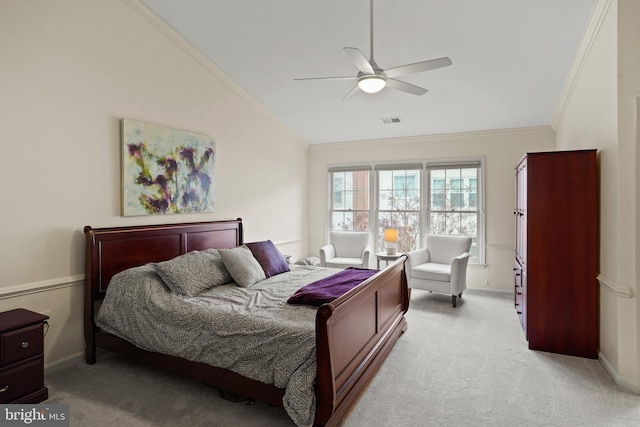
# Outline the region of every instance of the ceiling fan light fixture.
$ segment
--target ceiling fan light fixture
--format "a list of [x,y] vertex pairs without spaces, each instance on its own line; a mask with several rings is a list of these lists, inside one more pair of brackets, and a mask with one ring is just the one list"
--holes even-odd
[[386,85],[386,80],[383,76],[377,75],[366,75],[358,78],[358,87],[363,91],[367,93],[376,93],[382,90]]

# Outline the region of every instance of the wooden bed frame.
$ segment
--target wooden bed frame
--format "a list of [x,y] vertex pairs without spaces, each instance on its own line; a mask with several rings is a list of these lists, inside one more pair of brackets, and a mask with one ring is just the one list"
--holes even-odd
[[[247,378],[227,370],[171,356],[145,351],[124,340],[101,331],[96,325],[95,317],[112,276],[122,270],[152,262],[161,262],[193,250],[212,248],[231,248],[243,244],[243,229],[241,218],[237,220],[92,229],[89,225],[84,228],[86,239],[86,265],[84,330],[86,346],[85,354],[87,364],[96,363],[96,347],[119,353],[153,366],[196,379],[220,389],[282,407],[283,389]],[[405,314],[408,308],[409,298],[404,266],[406,255],[360,285],[332,302],[319,307],[316,317],[317,377],[315,387],[316,403],[315,426],[338,425],[377,371],[399,337],[406,329]]]

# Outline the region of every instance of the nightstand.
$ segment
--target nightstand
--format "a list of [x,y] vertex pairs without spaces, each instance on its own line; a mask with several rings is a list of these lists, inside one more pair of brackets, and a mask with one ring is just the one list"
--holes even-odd
[[0,404],[38,403],[48,399],[48,390],[44,385],[44,324],[49,317],[24,309],[16,309],[0,313]]

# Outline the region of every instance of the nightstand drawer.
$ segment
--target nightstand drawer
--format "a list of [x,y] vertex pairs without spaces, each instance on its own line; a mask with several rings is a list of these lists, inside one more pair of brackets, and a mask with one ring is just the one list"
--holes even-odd
[[0,404],[9,403],[21,397],[44,387],[43,368],[43,358],[39,357],[32,361],[15,368],[7,369],[0,372]]
[[43,324],[38,324],[18,329],[0,334],[0,366],[5,366],[12,363],[43,353]]

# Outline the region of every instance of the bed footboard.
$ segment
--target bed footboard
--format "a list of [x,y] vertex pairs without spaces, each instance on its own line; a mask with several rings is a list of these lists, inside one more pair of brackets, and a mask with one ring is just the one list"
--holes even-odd
[[316,332],[318,373],[316,383],[316,425],[337,425],[378,370],[398,338],[406,329],[407,325],[404,315],[408,309],[409,298],[404,266],[407,257],[403,256],[391,266],[333,302],[319,308],[316,318]]

